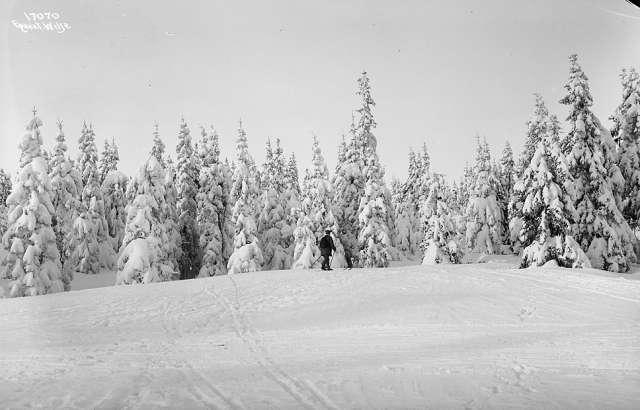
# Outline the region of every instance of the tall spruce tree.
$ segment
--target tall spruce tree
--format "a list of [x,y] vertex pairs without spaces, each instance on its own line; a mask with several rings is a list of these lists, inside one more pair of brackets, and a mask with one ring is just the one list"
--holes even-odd
[[502,211],[503,217],[503,231],[505,234],[505,242],[507,245],[511,245],[511,241],[508,234],[510,217],[509,204],[510,203],[513,191],[513,187],[517,178],[515,167],[515,162],[513,156],[513,152],[510,143],[507,141],[501,155],[499,167],[500,188],[498,192],[498,201]]
[[189,128],[183,117],[181,121],[176,150],[177,156],[176,179],[178,219],[178,224],[181,237],[182,250],[179,261],[180,279],[193,279],[199,274],[200,266],[199,236],[196,225],[196,215],[197,207],[196,203],[197,185],[197,169],[194,161],[195,155]]
[[589,260],[572,236],[572,228],[576,215],[573,205],[572,194],[573,187],[569,168],[557,140],[553,139],[553,132],[549,129],[540,137],[532,159],[515,186],[515,190],[523,199],[523,206],[517,214],[522,221],[519,238],[524,249],[520,266],[524,268],[532,265],[539,266],[546,265],[550,260],[554,264],[565,267],[581,268],[591,266]]
[[486,141],[480,142],[479,136],[477,140],[476,161],[474,169],[475,179],[466,212],[466,237],[467,245],[472,254],[492,254],[501,253],[502,237],[502,212],[497,201],[497,191],[500,184],[492,166],[489,146]]
[[234,227],[234,250],[227,265],[229,273],[236,273],[260,270],[264,261],[257,237],[257,228],[255,218],[259,194],[259,182],[256,176],[255,162],[248,150],[248,142],[246,133],[240,120],[238,131],[238,136],[236,140],[236,150],[237,156],[234,169],[232,186],[230,195],[233,203],[232,216]]
[[167,166],[165,159],[165,148],[166,148],[165,144],[160,137],[159,132],[159,126],[157,122],[154,124],[153,139],[153,144],[151,152],[151,155],[155,157],[159,164],[164,168]]
[[66,262],[70,255],[72,250],[70,246],[71,235],[74,221],[81,211],[80,197],[82,190],[81,176],[68,156],[65,134],[64,134],[62,122],[58,121],[58,132],[53,156],[51,160],[51,166],[50,179],[53,191],[51,199],[55,211],[52,226],[56,236],[56,242],[63,266],[65,290],[70,288],[71,272]]
[[284,195],[287,188],[287,161],[280,143],[280,139],[276,139],[274,146],[268,138],[266,145],[266,160],[263,167],[262,206],[258,219],[258,229],[264,261],[263,268],[268,270],[279,269],[288,269],[292,262],[292,256],[289,252],[289,247],[291,243],[292,228],[287,219],[287,206],[288,198]]
[[362,148],[364,187],[364,194],[361,199],[358,210],[359,231],[358,235],[359,249],[359,264],[364,267],[384,267],[388,266],[393,253],[391,231],[389,227],[391,207],[389,201],[389,197],[384,180],[384,171],[377,154],[377,140],[372,131],[377,125],[373,116],[373,110],[375,103],[372,97],[369,79],[365,71],[358,80],[359,88],[357,94],[361,99],[361,106],[357,111],[359,115],[359,121],[356,136],[356,140]]
[[155,156],[151,155],[147,161],[140,168],[136,177],[130,185],[135,197],[133,201],[127,206],[127,221],[120,254],[118,259],[117,268],[116,285],[142,284],[172,280],[179,278],[178,265],[175,257],[180,247],[180,237],[171,233],[174,229],[163,205],[166,201],[166,178],[164,170]]
[[363,173],[364,163],[362,146],[356,134],[355,120],[353,116],[350,131],[350,140],[342,150],[345,159],[337,162],[334,179],[335,199],[334,214],[340,227],[339,236],[344,247],[347,262],[350,266],[358,264],[359,252],[358,234],[359,228],[358,210],[360,205],[360,200],[364,193],[365,178]]
[[114,139],[113,138],[110,144],[108,140],[105,140],[104,148],[99,163],[98,167],[99,181],[101,185],[109,173],[113,171],[117,170],[117,165],[119,161],[119,151]]
[[462,259],[462,251],[457,241],[458,237],[454,221],[452,217],[452,213],[447,202],[447,190],[441,175],[434,176],[430,185],[430,193],[421,206],[423,217],[422,225],[425,232],[422,246],[424,250],[422,265],[428,265],[446,263],[460,263]]
[[200,233],[199,242],[202,253],[202,263],[199,276],[204,277],[226,274],[228,260],[231,254],[232,247],[231,228],[230,222],[231,216],[230,192],[231,184],[230,176],[220,159],[219,136],[212,126],[210,132],[205,132],[198,146],[202,164],[199,177],[199,190],[197,196],[197,221]]
[[337,250],[333,253],[332,267],[346,267],[347,263],[344,254],[343,246],[337,234],[339,231],[338,223],[333,213],[333,206],[335,194],[333,186],[329,178],[329,172],[317,138],[314,134],[312,146],[312,168],[306,172],[307,176],[304,189],[302,193],[302,213],[299,217],[299,219],[309,218],[311,223],[309,226],[315,237],[319,240],[327,229],[331,230],[331,234]]
[[[72,237],[70,244],[70,260],[69,269],[81,273],[98,273],[104,269],[113,269],[116,257],[115,252],[108,233],[108,226],[105,216],[104,199],[100,185],[99,177],[97,151],[93,126],[84,123],[79,141],[79,157],[77,163],[80,168],[80,172],[83,184],[81,199],[82,206],[81,211],[74,221]],[[110,246],[100,246],[104,243],[109,243]]]
[[[614,119],[616,125],[614,129],[618,146],[618,165],[624,180],[624,186],[620,193],[619,205],[622,212],[632,229],[637,230],[640,226],[640,76],[633,68],[628,71],[624,70],[621,76],[623,87],[623,102],[617,110]],[[636,257],[640,251],[640,248],[636,247]]]
[[[531,161],[539,142],[544,138],[549,138],[553,141],[559,143],[562,152],[566,155],[566,148],[571,145],[566,138],[560,142],[559,133],[559,123],[556,116],[549,112],[542,96],[538,94],[534,94],[535,98],[534,110],[526,124],[527,128],[525,139],[525,145],[516,167],[516,181],[520,180]],[[523,207],[526,193],[521,191],[519,192],[512,192],[508,204],[508,211],[506,215],[508,218],[508,230],[506,233],[506,241],[513,251],[518,254],[522,247],[519,236],[523,221],[519,216]]]
[[572,147],[568,157],[569,168],[575,182],[575,207],[577,212],[575,238],[588,255],[593,267],[618,272],[625,272],[629,270],[629,264],[635,261],[635,254],[632,247],[633,233],[617,206],[614,195],[614,190],[622,185],[624,181],[617,165],[616,153],[612,149],[613,142],[609,131],[605,129],[590,108],[593,103],[587,78],[577,61],[577,55],[570,55],[570,70],[569,79],[565,85],[567,95],[559,101],[570,108],[570,112],[568,117],[569,127],[567,138]]
[[0,239],[4,234],[7,228],[7,211],[6,200],[11,192],[11,182],[9,174],[3,169],[0,169]]
[[1,277],[10,279],[10,297],[38,295],[64,291],[66,281],[62,274],[60,257],[56,243],[56,237],[51,225],[55,210],[51,202],[52,190],[48,174],[48,165],[42,150],[43,143],[40,129],[42,123],[33,109],[33,117],[26,126],[26,132],[19,145],[20,152],[19,169],[13,183],[11,194],[5,199],[9,210],[8,227],[2,238],[2,244],[7,254],[3,263],[4,271]]

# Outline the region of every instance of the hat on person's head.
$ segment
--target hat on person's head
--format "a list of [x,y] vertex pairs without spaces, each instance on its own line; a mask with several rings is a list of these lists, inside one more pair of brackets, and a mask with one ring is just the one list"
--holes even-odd
[[325,228],[325,233],[331,233],[332,232],[331,229],[327,228],[326,230]]

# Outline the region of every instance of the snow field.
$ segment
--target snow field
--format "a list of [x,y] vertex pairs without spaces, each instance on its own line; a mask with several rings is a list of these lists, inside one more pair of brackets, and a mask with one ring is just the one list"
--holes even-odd
[[32,406],[50,408],[458,408],[637,408],[640,404],[640,284],[638,273],[620,275],[590,269],[578,270],[540,268],[512,269],[517,260],[502,257],[502,261],[471,265],[408,266],[379,269],[320,271],[272,271],[148,285],[91,289],[27,298],[5,299],[0,302],[0,361],[3,367],[0,396],[15,409]]

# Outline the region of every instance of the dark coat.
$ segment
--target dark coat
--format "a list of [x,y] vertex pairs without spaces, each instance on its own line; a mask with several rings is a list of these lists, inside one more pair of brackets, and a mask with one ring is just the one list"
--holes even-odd
[[334,243],[330,235],[327,234],[320,239],[319,246],[321,254],[322,255],[331,255],[332,251],[336,250]]

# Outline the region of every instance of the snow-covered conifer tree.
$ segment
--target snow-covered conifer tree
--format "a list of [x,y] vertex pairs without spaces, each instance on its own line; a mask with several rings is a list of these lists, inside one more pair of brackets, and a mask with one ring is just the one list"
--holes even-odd
[[179,278],[178,265],[175,256],[180,247],[179,238],[172,234],[173,229],[166,221],[167,214],[162,205],[166,200],[165,186],[166,178],[164,170],[157,160],[152,154],[140,169],[134,181],[131,185],[135,187],[135,199],[127,207],[127,221],[120,254],[118,259],[117,268],[116,285],[138,284],[173,280]]
[[164,168],[166,167],[165,158],[164,159],[165,153],[165,145],[159,135],[158,124],[159,123],[155,123],[154,125],[153,138],[153,144],[151,152],[151,155],[155,157],[159,164]]
[[61,258],[65,275],[65,286],[68,290],[70,283],[70,271],[66,263],[71,251],[69,243],[73,229],[73,223],[75,219],[81,211],[80,197],[82,190],[82,184],[80,175],[69,158],[67,152],[67,147],[65,137],[62,126],[62,122],[59,121],[54,154],[51,160],[51,166],[50,179],[53,192],[51,200],[55,211],[53,222],[53,229],[56,235],[56,241]]
[[117,253],[120,248],[122,242],[126,220],[126,206],[127,204],[126,193],[128,178],[125,174],[117,170],[112,170],[106,175],[101,187],[104,197],[105,218],[107,223],[108,234],[112,240],[113,247]]
[[[105,217],[104,200],[99,181],[97,154],[94,131],[92,126],[87,127],[84,122],[79,144],[80,153],[77,163],[80,168],[80,172],[83,184],[81,195],[82,209],[78,217],[83,221],[74,221],[74,233],[70,242],[70,251],[72,263],[68,268],[76,272],[89,273],[98,273],[103,269],[113,269],[116,257],[113,244],[109,234],[108,225]],[[98,245],[93,244],[93,234]],[[110,246],[100,246],[108,242]],[[94,252],[88,256],[87,252]],[[87,232],[86,237],[82,232]],[[95,226],[87,226],[92,223]]]
[[109,173],[117,170],[117,164],[119,160],[119,151],[114,139],[113,138],[111,143],[105,140],[104,148],[99,163],[98,167],[99,181],[102,184]]
[[636,257],[633,248],[633,233],[616,204],[614,191],[621,190],[624,185],[624,180],[616,163],[617,157],[610,133],[602,125],[590,108],[593,103],[587,78],[577,61],[576,54],[570,56],[570,75],[565,87],[568,94],[559,101],[570,108],[568,138],[572,147],[568,157],[570,172],[575,182],[575,208],[577,212],[575,238],[588,255],[593,267],[618,272],[628,272],[630,262],[635,262]]
[[[178,218],[178,192],[176,186],[175,166],[171,157],[168,155],[163,158],[166,165],[165,169],[164,192],[164,202],[160,205],[161,212],[168,238],[168,243],[166,250],[169,260],[176,262],[175,269],[179,273],[178,263],[182,254],[181,234],[180,233]],[[171,245],[176,243],[176,246]]]
[[98,172],[97,163],[98,165],[98,155],[95,140],[95,135],[90,127],[84,121],[82,128],[81,135],[78,142],[79,144],[79,151],[80,153],[77,162],[81,176],[83,186],[87,185],[90,178],[94,178]]
[[5,269],[1,276],[10,279],[10,297],[39,295],[63,291],[67,281],[62,274],[60,257],[56,243],[56,237],[51,225],[55,210],[51,202],[52,189],[48,174],[48,165],[43,155],[40,128],[42,124],[34,108],[34,115],[26,127],[26,132],[19,145],[20,151],[19,169],[13,183],[11,194],[5,199],[8,210],[8,227],[2,238],[2,245],[8,253],[3,264]]
[[313,231],[313,223],[309,217],[304,214],[304,212],[298,210],[294,212],[297,214],[297,225],[293,233],[294,239],[294,251],[292,269],[311,269],[320,257],[320,252],[317,243],[316,236]]
[[622,102],[615,110],[613,115],[609,119],[614,123],[611,132],[612,138],[619,144],[619,136],[624,120],[625,122],[626,113],[630,106],[627,102],[627,99],[635,92],[640,92],[640,74],[633,67],[628,69],[622,69],[621,74],[619,75],[622,87]]
[[96,197],[92,195],[89,205],[81,211],[79,215],[73,220],[73,228],[71,234],[71,249],[67,268],[72,276],[74,272],[89,274],[99,274],[102,267],[100,259],[100,248],[106,246],[112,249],[112,243],[100,245],[98,238],[98,230],[100,226],[100,216],[97,211],[98,206]]
[[[627,72],[623,70],[622,78],[623,82],[623,104],[616,110],[615,123],[616,138],[618,143],[618,165],[625,182],[620,194],[619,202],[621,211],[632,229],[638,230],[640,226],[640,76],[633,68]],[[636,257],[640,251],[640,248],[636,248]]]
[[232,187],[230,195],[234,204],[232,211],[232,219],[234,223],[234,250],[227,265],[229,273],[236,273],[260,270],[263,260],[262,252],[258,243],[255,218],[259,193],[258,183],[255,172],[255,162],[249,153],[246,133],[240,121],[236,143],[237,159],[235,165]]
[[0,169],[0,238],[6,230],[7,226],[7,215],[6,198],[10,195],[11,191],[11,182],[9,174],[3,169]]
[[199,242],[202,253],[202,262],[199,277],[205,277],[226,274],[227,270],[227,263],[233,247],[232,243],[230,222],[231,218],[231,207],[229,194],[231,187],[230,176],[220,159],[219,137],[216,131],[212,128],[210,132],[205,132],[198,145],[202,166],[199,177],[199,191],[197,195],[197,222],[200,234]]
[[423,163],[423,157],[410,150],[408,157],[408,174],[407,179],[402,185],[398,187],[395,210],[396,216],[396,245],[399,251],[404,253],[408,257],[415,257],[419,252],[421,243],[424,236],[421,228],[420,219],[420,212],[421,196],[423,189],[423,183],[426,179],[423,175],[424,172],[428,172],[429,165]]
[[542,96],[538,94],[534,94],[535,98],[535,106],[534,111],[531,117],[527,122],[527,132],[523,149],[517,164],[517,175],[520,176],[528,166],[532,158],[538,144],[541,139],[547,132],[549,124],[549,112]]
[[289,158],[287,164],[287,172],[286,174],[288,183],[290,187],[297,196],[301,195],[300,194],[300,190],[299,175],[296,157],[295,158],[295,153],[292,153]]
[[539,140],[536,150],[529,164],[516,184],[514,191],[523,199],[523,205],[518,214],[518,218],[522,221],[519,238],[524,250],[522,254],[521,267],[541,266],[549,262],[564,267],[582,268],[591,266],[589,260],[571,234],[574,220],[576,215],[571,194],[572,186],[571,175],[560,146],[550,130],[540,129],[544,133]]
[[377,153],[377,141],[372,131],[376,126],[372,109],[376,105],[371,95],[368,75],[364,71],[358,80],[359,88],[357,95],[361,96],[362,106],[358,109],[359,119],[356,139],[361,142],[364,162],[363,174],[365,183],[364,192],[358,209],[359,231],[358,237],[359,245],[359,262],[362,267],[384,267],[388,266],[392,253],[392,240],[390,234],[388,213],[392,211],[388,203],[387,191],[384,179],[384,170],[380,163]]
[[285,214],[285,220],[286,226],[283,232],[283,242],[289,256],[293,259],[294,251],[294,240],[293,233],[297,226],[297,217],[294,210],[301,208],[301,192],[296,158],[293,152],[288,159],[284,175],[285,181],[285,185],[283,195],[283,199]]
[[477,143],[476,162],[474,167],[475,181],[466,210],[466,236],[467,246],[470,252],[476,254],[493,254],[501,252],[502,240],[502,213],[496,198],[497,189],[499,185],[499,181],[491,164],[490,150],[486,141],[481,143],[478,136]]
[[335,200],[334,215],[340,228],[339,235],[345,251],[347,262],[351,261],[353,265],[357,265],[359,256],[359,248],[358,237],[359,227],[358,210],[364,191],[365,179],[362,171],[364,166],[362,145],[356,134],[355,118],[352,118],[350,130],[351,139],[341,150],[344,154],[344,159],[337,162],[334,178]]
[[452,218],[451,211],[447,203],[444,184],[440,175],[436,175],[433,179],[430,185],[430,192],[427,198],[424,202],[421,207],[423,218],[422,226],[425,232],[423,245],[424,253],[422,264],[427,265],[443,263],[460,263],[462,258],[462,252],[460,247],[457,242],[457,234],[454,222]]
[[[500,183],[497,197],[503,216],[503,225],[502,229],[504,233],[508,233],[510,219],[509,204],[511,200],[514,185],[517,178],[515,167],[515,162],[513,156],[513,152],[510,143],[507,141],[501,155],[498,173],[499,181]],[[511,245],[511,241],[509,235],[505,234],[505,242],[507,245]]]
[[178,194],[178,222],[182,240],[182,251],[179,261],[180,279],[191,279],[198,276],[200,268],[199,254],[199,237],[196,224],[196,199],[198,179],[196,166],[194,161],[195,155],[189,129],[183,117],[181,121],[177,147],[176,187]]
[[309,217],[311,224],[310,228],[317,239],[324,235],[325,230],[330,229],[336,250],[333,255],[332,264],[333,267],[346,267],[347,264],[342,243],[338,234],[340,232],[338,224],[333,214],[334,190],[329,178],[329,172],[316,136],[314,135],[312,146],[312,168],[307,173],[304,189],[302,193],[302,205],[301,203],[302,214],[299,218]]
[[278,138],[274,147],[269,138],[266,145],[266,159],[263,169],[263,181],[262,208],[258,220],[258,229],[264,261],[263,269],[287,269],[291,266],[292,258],[289,252],[293,230],[287,218],[288,204],[289,198],[285,196],[288,186],[288,164]]
[[396,219],[395,230],[396,246],[397,250],[406,256],[410,254],[411,248],[411,233],[413,229],[411,225],[411,219],[409,214],[410,208],[403,200],[403,184],[399,179],[395,178],[391,181],[392,202]]
[[[527,122],[527,133],[525,139],[525,145],[518,162],[516,169],[516,181],[520,179],[529,165],[537,148],[539,142],[544,138],[550,138],[552,141],[559,142],[562,152],[566,153],[564,145],[569,143],[566,139],[560,143],[559,138],[559,124],[556,116],[549,113],[542,96],[538,94],[534,94],[535,98],[535,106],[530,118]],[[508,211],[505,215],[508,219],[508,228],[506,241],[514,252],[519,252],[522,246],[519,239],[520,232],[523,221],[519,216],[523,206],[526,192],[512,192],[508,205]]]
[[11,179],[9,174],[4,169],[0,169],[0,204],[6,205],[6,198],[10,195],[11,191]]

